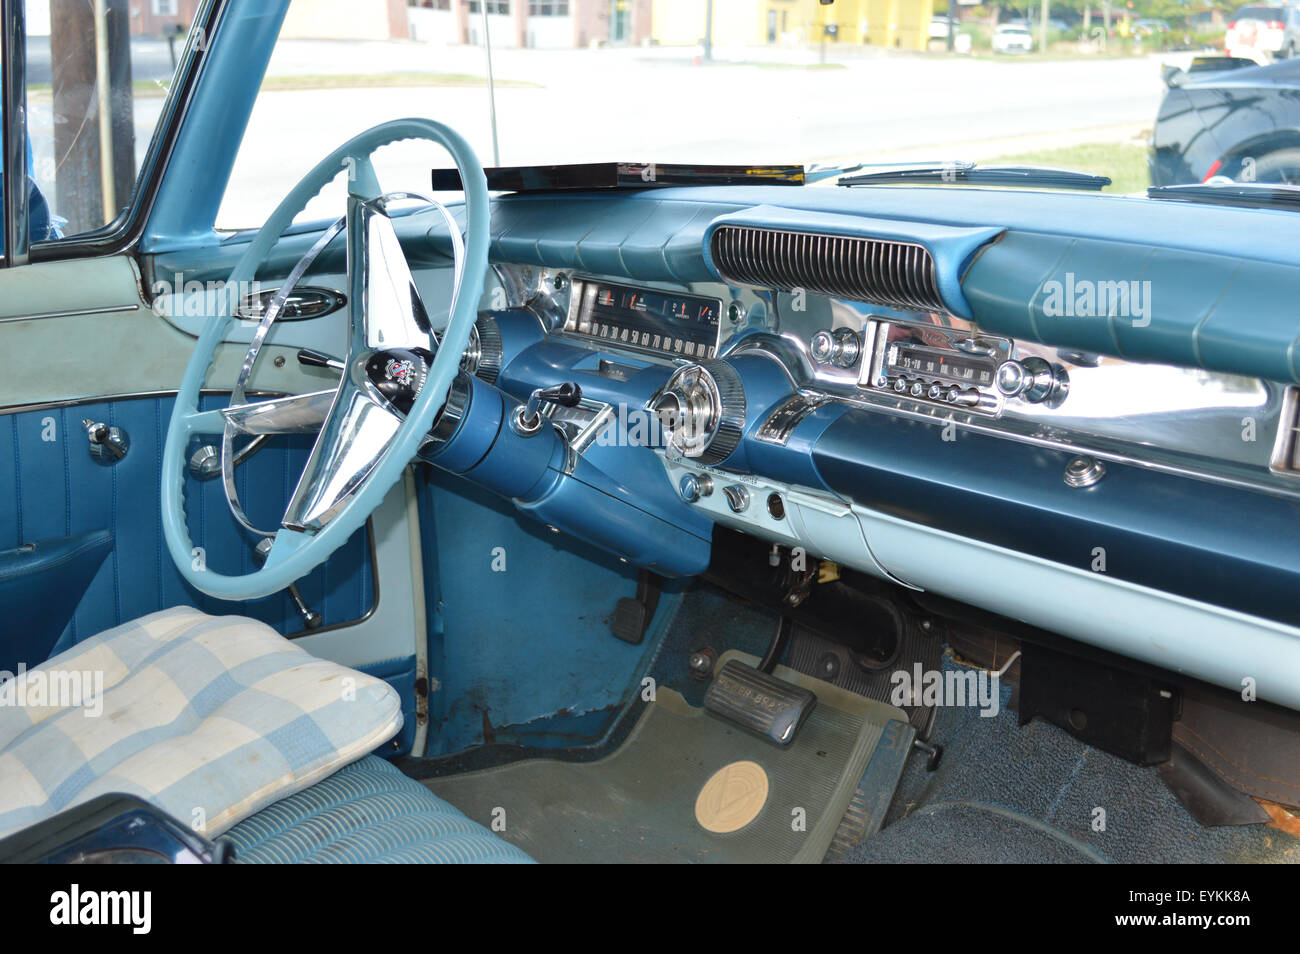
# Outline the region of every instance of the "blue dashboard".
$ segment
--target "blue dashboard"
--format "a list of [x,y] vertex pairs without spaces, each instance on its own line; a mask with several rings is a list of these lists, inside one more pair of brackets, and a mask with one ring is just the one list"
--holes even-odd
[[[724,526],[919,590],[936,593],[1221,686],[1257,680],[1260,697],[1300,708],[1300,613],[1288,597],[1300,581],[1292,530],[1300,516],[1297,329],[1286,290],[1300,286],[1300,252],[1289,213],[1080,194],[938,187],[699,187],[631,192],[498,196],[493,202],[490,274],[458,404],[423,456],[509,498],[527,515],[667,577],[695,576],[709,565],[713,526]],[[427,302],[437,300],[452,264],[446,226],[425,214],[395,220]],[[534,401],[554,427],[520,438],[512,422],[534,393],[566,384],[581,389],[580,406]],[[668,333],[674,311],[717,302],[716,342]],[[308,231],[283,238],[268,269],[294,260],[313,237]],[[197,252],[158,255],[156,268],[193,271]],[[238,249],[222,250],[202,263],[218,276]],[[326,252],[318,269],[327,274],[343,266]],[[602,310],[583,310],[597,294],[610,295]]]
[[[580,386],[589,409],[561,412],[581,449],[554,487],[515,501],[537,518],[668,576],[697,574],[708,564],[711,525],[724,525],[921,590],[936,592],[1221,685],[1258,678],[1263,697],[1300,706],[1300,613],[1288,596],[1300,581],[1300,561],[1290,530],[1300,518],[1300,478],[1287,463],[1294,436],[1297,328],[1280,296],[1300,279],[1300,251],[1284,241],[1294,225],[1285,213],[1163,205],[1148,200],[991,190],[762,188],[661,189],[625,195],[504,196],[494,202],[491,282],[480,323],[500,351],[488,362],[507,403],[568,381]],[[646,295],[669,309],[675,297],[721,303],[717,345],[707,349],[617,322],[582,324],[583,293]],[[705,434],[676,435],[670,418],[692,413]],[[1112,297],[1089,312],[1077,289],[1108,290]],[[1023,382],[1002,380],[1006,364],[1018,365]],[[442,249],[436,227],[426,239]]]

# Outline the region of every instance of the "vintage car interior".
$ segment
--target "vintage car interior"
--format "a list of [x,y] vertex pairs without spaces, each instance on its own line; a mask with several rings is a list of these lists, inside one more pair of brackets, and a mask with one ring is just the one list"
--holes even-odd
[[[288,1],[206,0],[178,54],[177,73],[122,211],[94,230],[57,229],[27,182],[21,3],[4,3],[4,260],[0,283],[0,656],[0,858],[11,861],[168,860],[255,862],[914,862],[1295,861],[1300,859],[1300,555],[1293,530],[1300,522],[1300,248],[1294,211],[1164,197],[1098,194],[1084,177],[1015,188],[846,174],[773,166],[610,165],[492,168],[439,113],[380,122],[324,154],[256,229],[218,231],[217,214],[241,150],[292,150],[295,142],[244,136]],[[423,177],[392,182],[377,155],[396,144],[423,149]],[[85,698],[57,694],[85,676]]]

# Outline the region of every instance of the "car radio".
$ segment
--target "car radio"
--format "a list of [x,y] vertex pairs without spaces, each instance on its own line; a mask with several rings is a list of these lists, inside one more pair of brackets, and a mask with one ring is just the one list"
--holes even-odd
[[870,390],[891,393],[899,397],[953,406],[986,413],[996,413],[1002,405],[1003,395],[997,385],[999,366],[1012,357],[1012,343],[1009,339],[976,333],[963,329],[871,319],[864,329],[864,339],[870,343],[870,359],[864,363],[859,385]]

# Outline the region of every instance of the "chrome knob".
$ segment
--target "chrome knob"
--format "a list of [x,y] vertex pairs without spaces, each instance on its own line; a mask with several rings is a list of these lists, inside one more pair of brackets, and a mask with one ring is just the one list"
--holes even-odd
[[911,383],[909,390],[910,395],[914,397],[921,397],[925,392],[925,387],[921,381],[918,380]]
[[679,483],[679,489],[682,499],[689,503],[694,503],[712,494],[713,488],[713,481],[708,475],[688,473],[682,477]]
[[996,388],[1008,398],[1018,397],[1030,403],[1043,403],[1050,407],[1058,407],[1064,400],[1069,390],[1069,376],[1063,365],[1050,363],[1043,358],[1032,356],[1019,360],[1009,360],[999,364],[995,377]]
[[744,388],[738,373],[725,361],[711,360],[704,363],[680,366],[649,402],[648,409],[654,414],[662,433],[662,444],[669,457],[685,457],[695,459],[706,465],[721,462],[737,448],[744,430],[746,409]]
[[908,386],[907,379],[900,377],[895,379],[894,379],[892,387],[895,392],[902,393],[906,391]]
[[830,364],[847,369],[856,364],[861,352],[861,341],[857,332],[847,328],[842,328],[832,331],[822,330],[813,335],[809,348],[810,354],[815,361],[821,364]]
[[996,370],[995,381],[996,386],[1001,393],[1008,397],[1016,397],[1023,393],[1029,385],[1030,375],[1024,364],[1016,360],[1008,360],[1001,363]]
[[202,445],[195,450],[188,463],[189,472],[199,480],[208,480],[214,478],[220,474],[221,470],[220,452],[214,445]]
[[723,491],[729,507],[734,513],[740,513],[747,509],[750,501],[749,491],[744,486],[737,484],[724,486]]
[[810,343],[810,353],[813,359],[819,363],[829,363],[835,356],[837,352],[837,345],[833,335],[830,331],[822,330],[814,334]]

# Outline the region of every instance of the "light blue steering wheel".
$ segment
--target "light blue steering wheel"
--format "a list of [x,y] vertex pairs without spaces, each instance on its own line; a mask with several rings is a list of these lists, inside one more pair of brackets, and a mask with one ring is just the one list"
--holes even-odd
[[[228,576],[210,569],[189,536],[184,505],[185,452],[192,436],[225,433],[233,409],[203,412],[198,409],[199,394],[215,355],[229,327],[240,296],[223,295],[219,313],[210,317],[196,344],[179,389],[164,446],[161,491],[163,529],[169,553],[183,577],[199,591],[226,600],[254,600],[282,590],[321,563],[363,524],[413,459],[447,397],[472,331],[487,266],[490,210],[485,174],[469,144],[451,128],[428,119],[409,118],[378,125],[343,144],[312,169],[273,212],[229,275],[227,289],[245,288],[293,218],[342,170],[347,172],[349,197],[349,252],[348,272],[362,265],[354,260],[354,250],[365,254],[372,232],[392,247],[393,235],[371,230],[381,191],[369,157],[383,145],[406,139],[426,139],[446,147],[460,172],[466,209],[465,249],[459,287],[439,346],[422,323],[419,328],[392,318],[393,301],[384,302],[389,313],[372,319],[367,295],[351,299],[349,347],[338,389],[334,394],[298,490],[287,514],[261,567],[252,573]],[[366,377],[365,365],[382,343],[422,348],[435,353],[412,406],[404,416],[380,400]],[[310,474],[316,492],[303,494]],[[409,290],[422,314],[413,282]],[[267,309],[282,307],[282,298]]]

